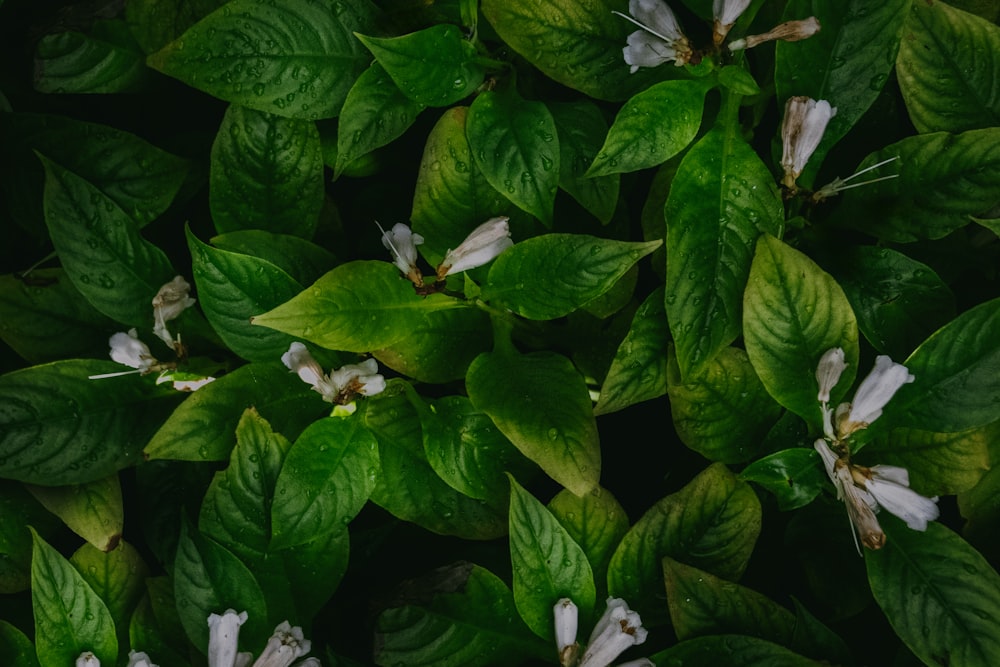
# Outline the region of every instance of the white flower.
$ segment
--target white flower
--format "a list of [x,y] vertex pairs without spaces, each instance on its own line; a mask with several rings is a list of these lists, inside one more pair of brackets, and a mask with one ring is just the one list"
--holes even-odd
[[750,0],[714,0],[713,5],[714,27],[713,41],[717,45],[722,43],[732,26],[738,19],[750,4]]
[[904,384],[911,383],[916,379],[905,366],[894,362],[887,355],[880,355],[876,359],[874,368],[859,386],[850,405],[846,427],[841,427],[841,432],[848,433],[866,427],[876,420],[882,413],[883,408]]
[[871,549],[879,549],[884,545],[885,536],[875,515],[877,504],[873,496],[864,489],[855,485],[852,473],[852,467],[847,458],[838,457],[829,447],[825,440],[819,439],[814,444],[815,449],[819,452],[823,460],[825,469],[837,492],[837,498],[844,501],[849,517],[854,529],[855,543],[860,536],[862,544]]
[[502,252],[513,245],[508,224],[509,218],[505,216],[492,218],[479,226],[471,232],[461,244],[453,250],[448,250],[437,270],[437,277],[439,281],[449,275],[469,270],[487,263],[495,258]]
[[402,223],[397,223],[388,231],[383,230],[379,224],[379,228],[382,232],[382,243],[394,256],[394,262],[398,269],[413,282],[419,286],[422,282],[421,274],[416,265],[418,254],[416,246],[424,243],[424,239],[421,235],[413,233],[410,227]]
[[641,627],[641,620],[638,614],[630,610],[624,599],[608,597],[607,609],[594,628],[579,667],[605,667],[631,646],[643,643],[647,635],[647,630]]
[[208,661],[209,667],[234,667],[237,659],[239,630],[241,625],[246,622],[248,616],[246,611],[238,613],[232,609],[227,609],[223,616],[213,613],[209,615],[207,621],[210,631],[208,651]]
[[678,67],[688,62],[692,54],[688,41],[669,6],[661,0],[630,0],[629,7],[630,16],[615,11],[613,12],[638,26],[642,29],[632,33],[627,37],[627,45],[623,50],[625,62],[630,66],[630,72],[634,73],[641,67],[654,67],[672,60]]
[[126,667],[158,667],[156,664],[152,663],[150,657],[144,652],[137,652],[133,650],[130,650],[129,655],[129,660]]
[[786,104],[785,115],[782,126],[783,155],[781,165],[784,171],[783,185],[791,189],[795,189],[795,183],[809,159],[820,143],[828,123],[837,111],[825,100],[816,101],[806,97],[797,96],[789,98]]
[[728,45],[729,50],[734,52],[739,50],[752,48],[762,43],[777,40],[792,42],[803,40],[819,32],[821,25],[816,17],[808,17],[807,19],[790,21],[780,24],[767,33],[749,36],[743,39],[735,40]]
[[623,663],[619,663],[616,667],[656,667],[655,663],[647,658],[642,658],[630,661]]
[[99,659],[90,651],[85,651],[76,659],[76,667],[100,667],[101,663]]
[[136,329],[132,328],[127,333],[119,332],[114,334],[109,338],[110,356],[113,361],[130,367],[139,370],[142,375],[148,373],[158,362],[152,355],[148,347],[138,338]]
[[298,626],[293,628],[287,620],[277,625],[264,650],[254,663],[254,667],[289,667],[295,659],[309,653],[311,646],[311,642],[304,638],[302,628]]
[[561,598],[553,607],[555,633],[556,642],[560,663],[564,667],[569,667],[575,664],[579,648],[576,638],[578,627],[578,608],[570,598]]
[[829,350],[821,357],[816,370],[816,377],[819,389],[817,400],[824,404],[828,403],[830,399],[830,392],[838,383],[842,373],[846,369],[845,354],[842,348],[837,347]]
[[909,528],[925,532],[928,522],[936,519],[939,515],[939,509],[936,503],[937,497],[929,498],[921,495],[909,488],[909,480],[908,471],[904,468],[887,465],[877,465],[870,468],[855,466],[865,478],[862,485],[881,507],[906,522]]
[[186,309],[193,305],[197,301],[189,296],[191,286],[182,276],[178,275],[161,287],[152,301],[154,309],[154,333],[169,346],[174,349],[176,344],[167,328],[166,323],[176,318]]
[[346,365],[326,376],[303,343],[296,341],[291,343],[289,349],[281,358],[282,362],[321,395],[325,401],[338,404],[344,404],[352,400],[355,394],[371,396],[384,391],[386,384],[383,376],[377,373],[378,365],[375,359],[368,359],[359,364]]

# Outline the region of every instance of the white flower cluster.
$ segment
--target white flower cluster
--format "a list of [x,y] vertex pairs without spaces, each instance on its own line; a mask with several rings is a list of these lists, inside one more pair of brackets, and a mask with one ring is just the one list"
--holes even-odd
[[322,396],[325,401],[339,405],[347,405],[358,395],[370,396],[383,392],[386,386],[383,376],[377,373],[378,365],[375,359],[370,358],[358,364],[348,364],[326,375],[304,344],[297,341],[290,344],[288,351],[280,357],[284,365],[296,374]]
[[276,626],[264,649],[255,662],[251,653],[238,651],[238,643],[240,627],[248,618],[247,613],[228,609],[223,615],[211,613],[207,620],[209,628],[208,667],[290,667],[293,663],[297,667],[320,667],[320,661],[314,657],[295,662],[299,658],[308,654],[311,649],[311,641],[305,638],[301,627],[291,627],[287,620]]
[[[583,655],[578,659],[580,646],[576,639],[578,627],[578,609],[570,598],[562,598],[553,607],[555,635],[560,664],[564,667],[607,667],[630,646],[641,644],[646,640],[647,630],[641,626],[640,616],[630,609],[624,599],[608,597],[606,610],[593,629]],[[644,658],[619,664],[618,667],[656,667],[650,660]]]
[[849,517],[862,544],[871,549],[879,549],[884,545],[885,536],[875,515],[882,508],[904,520],[911,529],[925,531],[927,523],[939,517],[937,498],[927,498],[909,488],[909,474],[905,468],[888,465],[865,467],[851,463],[847,441],[855,432],[864,429],[881,416],[884,407],[900,388],[916,379],[906,367],[883,355],[877,357],[874,368],[859,386],[851,402],[839,404],[835,409],[829,406],[830,394],[847,366],[842,348],[832,348],[822,355],[816,370],[818,389],[817,399],[822,406],[824,438],[816,439],[814,446],[824,462],[824,467],[836,490],[838,498],[845,502]]

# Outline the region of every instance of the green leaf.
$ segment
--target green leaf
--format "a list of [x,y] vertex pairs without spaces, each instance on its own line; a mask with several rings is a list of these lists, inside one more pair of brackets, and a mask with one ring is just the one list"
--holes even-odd
[[466,380],[468,394],[476,408],[489,415],[502,433],[527,457],[538,464],[547,475],[577,495],[584,495],[597,486],[600,477],[601,457],[599,438],[588,392],[583,378],[567,358],[553,352],[538,352],[521,355],[512,350],[483,353],[470,366]]
[[880,167],[864,176],[871,179],[898,174],[898,178],[892,178],[847,192],[835,220],[887,241],[908,242],[924,239],[939,239],[971,222],[970,216],[982,214],[1000,203],[1000,128],[988,128],[959,134],[937,133],[908,137],[869,156],[860,164],[861,168],[898,156],[899,160]]
[[218,7],[224,4],[225,0],[173,0],[167,3],[160,0],[132,0],[125,5],[125,17],[132,34],[145,53],[151,53],[158,50],[181,35],[192,25]]
[[469,366],[476,356],[490,348],[492,337],[489,317],[483,310],[467,308],[463,309],[436,311],[419,320],[414,321],[408,328],[408,335],[386,347],[373,351],[373,355],[382,363],[402,374],[422,382],[439,383],[464,378]]
[[849,649],[841,638],[815,617],[797,600],[793,597],[795,612],[795,624],[791,641],[789,648],[821,661],[827,661],[834,664],[847,665],[855,664]]
[[371,494],[371,500],[394,515],[438,534],[453,535],[467,539],[493,539],[507,533],[506,507],[494,506],[461,494],[438,477],[428,462],[424,451],[419,414],[413,403],[415,396],[406,396],[413,391],[402,383],[392,383],[387,391],[368,401],[365,417],[368,426],[377,438],[381,468],[377,483]]
[[[962,516],[966,521],[962,531],[964,537],[987,557],[994,561],[1000,552],[996,537],[996,528],[1000,521],[1000,466],[993,466],[981,479],[976,486],[958,496],[958,505]],[[993,428],[993,442],[997,441],[997,427]]]
[[108,348],[108,332],[115,327],[113,321],[96,311],[76,290],[62,269],[36,269],[26,276],[6,275],[0,277],[0,319],[5,324],[0,330],[0,338],[21,356],[33,364],[57,359],[84,356],[95,356]]
[[907,12],[912,0],[890,0],[874,4],[865,0],[792,0],[786,7],[782,20],[796,20],[815,15],[821,24],[821,30],[807,39],[794,42],[777,41],[775,60],[775,83],[779,99],[783,102],[792,96],[807,96],[816,100],[825,99],[838,110],[830,121],[803,177],[798,180],[805,184],[810,183],[828,151],[839,142],[865,113],[876,99],[890,76],[896,57]]
[[35,652],[35,648],[31,641],[15,626],[4,620],[0,620],[0,651],[3,655],[10,656],[13,661],[9,667],[39,667]]
[[589,493],[579,496],[567,490],[560,491],[549,503],[548,508],[573,540],[585,553],[593,572],[593,580],[598,588],[598,598],[606,594],[607,569],[615,549],[629,529],[629,521],[624,509],[609,490],[598,487]]
[[230,608],[247,612],[248,618],[242,629],[245,636],[256,637],[265,636],[270,630],[265,599],[253,574],[235,555],[214,541],[200,534],[185,521],[182,525],[173,574],[177,610],[184,629],[191,642],[197,647],[208,647],[209,630],[206,620],[211,613],[219,614]]
[[685,666],[711,665],[715,667],[818,667],[819,663],[791,651],[781,646],[759,638],[740,635],[714,635],[684,641],[653,656],[657,664]]
[[1000,659],[1000,577],[982,556],[957,535],[939,523],[929,523],[926,533],[912,530],[893,517],[885,517],[880,519],[888,538],[883,549],[866,552],[865,560],[873,595],[897,634],[916,656],[928,664],[979,665],[985,667],[996,664]]
[[463,396],[447,396],[426,405],[421,401],[416,404],[422,427],[424,450],[428,461],[440,478],[460,493],[484,501],[493,506],[502,506],[508,503],[510,485],[504,473],[508,471],[525,479],[537,471],[536,467],[518,451],[496,427],[487,415],[475,409],[469,399]]
[[146,446],[143,453],[146,459],[174,459],[190,461],[225,460],[235,444],[235,430],[245,410],[252,406],[273,425],[275,430],[292,438],[316,418],[329,412],[329,406],[305,383],[279,363],[246,365],[210,383],[189,396],[162,425]]
[[622,55],[627,35],[635,29],[629,22],[611,16],[612,9],[625,10],[624,5],[603,0],[557,0],[540,4],[532,0],[485,0],[482,4],[482,11],[504,42],[524,57],[546,75],[558,82],[598,99],[619,101],[647,88],[653,83],[672,76],[674,68],[668,65],[653,69],[642,69],[631,75]]
[[666,312],[676,347],[681,376],[686,379],[700,372],[720,350],[732,343],[740,332],[741,301],[749,274],[755,241],[763,233],[781,237],[784,217],[783,206],[772,176],[755,152],[732,130],[717,128],[706,135],[685,155],[672,182],[664,213],[667,223]]
[[527,654],[548,657],[555,649],[534,638],[518,616],[511,591],[502,581],[486,569],[467,563],[462,563],[438,572],[425,602],[387,609],[377,618],[375,634],[375,663],[383,666],[404,664],[413,667],[483,667],[494,664],[513,664]]
[[667,556],[729,580],[736,580],[743,574],[761,527],[761,507],[755,493],[748,484],[738,479],[720,462],[705,469],[681,490],[660,500],[635,524],[621,542],[611,561],[608,572],[609,594],[626,599],[651,626],[667,619],[667,609],[662,596],[662,559]]
[[512,92],[505,93],[485,92],[478,96],[469,109],[466,128],[470,149],[480,170],[492,187],[518,207],[536,217],[549,228],[552,224],[553,208],[560,177],[560,152],[556,126],[551,114],[542,102],[524,100]]
[[820,405],[817,399],[818,387],[815,380],[816,366],[824,353],[835,346],[844,349],[847,367],[831,395],[831,404],[835,404],[854,380],[858,363],[857,325],[854,314],[840,286],[805,255],[770,236],[763,236],[758,242],[744,297],[744,339],[748,356],[761,381],[776,401],[818,427],[822,424]]
[[460,27],[450,24],[438,24],[417,32],[393,38],[379,38],[362,35],[356,35],[385,69],[400,91],[413,101],[426,106],[448,106],[472,94],[483,83],[484,69],[477,61],[476,47],[464,38]]
[[680,641],[706,635],[716,635],[729,633],[750,635],[786,646],[791,642],[796,618],[786,609],[765,596],[753,590],[666,557],[663,561],[663,571],[672,625]]
[[32,530],[34,541],[31,572],[32,605],[35,623],[36,653],[41,664],[46,665],[73,664],[83,651],[92,651],[102,663],[115,664],[118,656],[118,643],[116,639],[114,623],[106,605],[71,564]]
[[367,30],[374,19],[374,8],[366,2],[335,3],[329,0],[232,0],[194,25],[181,36],[147,59],[151,67],[218,98],[257,110],[294,118],[315,119],[335,116],[358,75],[369,65],[370,57],[352,33]]
[[180,622],[174,597],[172,580],[168,576],[146,577],[145,586],[147,593],[140,601],[130,620],[128,629],[130,645],[142,647],[144,652],[160,661],[160,664],[176,665],[180,667],[190,667],[189,662],[182,657],[179,651],[186,651],[189,643]]
[[279,116],[232,104],[226,112],[212,147],[210,174],[210,207],[216,230],[221,233],[246,229],[259,229],[311,238],[316,228],[324,196],[323,163],[319,132],[313,122]]
[[38,42],[35,54],[34,87],[40,93],[118,93],[135,92],[143,88],[149,74],[144,62],[144,54],[133,41],[124,21],[105,21],[96,25],[91,35],[70,31],[43,36]]
[[66,360],[12,372],[0,377],[0,476],[33,484],[60,485],[83,483],[103,478],[120,469],[136,463],[142,446],[165,412],[174,406],[178,392],[154,386],[152,379],[133,375],[90,381],[89,375],[121,371],[122,365],[94,360]]
[[818,453],[813,448],[797,447],[776,452],[751,463],[739,475],[740,479],[757,483],[774,495],[781,510],[786,511],[803,507],[811,502],[827,486],[828,478],[824,472]]
[[253,324],[266,326],[315,343],[329,349],[356,352],[367,352],[387,347],[408,336],[412,327],[420,325],[427,314],[437,311],[465,307],[462,302],[442,294],[418,295],[410,282],[404,279],[392,263],[385,261],[361,261],[340,265],[324,275],[310,287],[282,305],[252,319]]
[[751,73],[739,66],[735,65],[727,65],[718,70],[718,75],[719,83],[734,92],[744,96],[752,96],[761,94],[761,90]]
[[878,351],[896,358],[903,358],[928,336],[953,318],[955,310],[954,297],[950,289],[931,268],[892,249],[869,246],[858,246],[841,255],[832,271],[842,288],[858,318],[858,326],[864,336]]
[[599,399],[594,408],[595,416],[618,411],[637,403],[659,397],[667,393],[667,346],[669,335],[664,304],[664,288],[658,288],[649,295],[635,313],[629,331],[619,346],[602,385]]
[[360,75],[348,93],[340,114],[337,130],[337,154],[335,166],[335,176],[339,176],[348,165],[357,159],[397,139],[411,126],[426,105],[411,100],[398,88],[380,63],[376,62]]
[[476,226],[493,217],[508,214],[513,235],[518,238],[524,236],[523,230],[527,228],[528,216],[512,207],[509,201],[489,184],[473,157],[466,134],[467,107],[456,107],[445,111],[429,133],[417,176],[411,215],[414,231],[424,236],[426,242],[418,248],[433,267],[438,264],[448,249],[456,247]]
[[995,399],[1000,389],[1000,341],[994,334],[1000,326],[1000,299],[994,299],[966,311],[927,339],[904,363],[916,380],[900,389],[885,409],[885,415],[908,427],[939,432],[954,432],[986,425],[1000,418],[1000,404]]
[[275,265],[301,284],[311,284],[338,262],[331,252],[320,246],[296,236],[274,233],[261,230],[242,230],[213,237],[210,241],[212,245],[219,249],[244,255],[250,255]]
[[997,81],[1000,62],[1000,28],[985,20],[942,3],[913,2],[905,26],[905,34],[896,63],[900,87],[911,121],[919,132],[957,132],[1000,125],[1000,85]]
[[754,458],[760,451],[764,438],[780,417],[781,408],[768,393],[743,350],[729,347],[723,349],[703,368],[702,372],[685,383],[681,381],[676,361],[672,354],[667,369],[667,391],[670,398],[671,416],[678,435],[683,443],[709,460],[727,463],[742,463]]
[[616,173],[636,171],[661,164],[684,149],[693,141],[701,123],[705,95],[708,89],[703,81],[668,81],[659,83],[632,97],[619,111],[603,145],[586,175],[593,177]]
[[587,171],[601,147],[601,138],[607,134],[608,128],[600,109],[589,101],[582,100],[574,102],[550,103],[548,107],[553,117],[559,135],[560,171],[559,186],[603,224],[609,224],[617,205],[621,178],[615,174],[594,178],[586,176]]
[[122,323],[146,329],[151,328],[153,317],[151,301],[162,285],[171,280],[176,274],[165,254],[158,248],[141,237],[136,224],[117,204],[84,179],[39,155],[46,170],[44,214],[53,243],[67,274],[81,294],[100,312]]
[[604,239],[583,234],[547,234],[520,242],[502,253],[491,266],[487,281],[483,287],[482,298],[495,306],[501,306],[529,319],[540,320],[554,319],[567,315],[607,292],[632,266],[659,246],[659,242],[629,242]]
[[54,487],[28,486],[28,490],[44,507],[57,516],[74,532],[85,539],[95,548],[105,552],[114,549],[121,541],[124,519],[122,495],[118,475],[114,474],[83,484]]
[[187,239],[192,258],[192,269],[200,305],[206,317],[219,336],[233,352],[251,361],[265,361],[279,359],[295,339],[291,336],[277,331],[252,326],[250,320],[253,315],[281,305],[301,292],[302,286],[281,269],[268,261],[255,257],[217,249],[201,242],[187,229]]
[[552,606],[563,597],[571,598],[585,617],[589,616],[596,599],[593,573],[586,554],[546,507],[510,477],[511,488],[509,528],[514,598],[520,616],[536,635],[547,640],[554,639]]
[[32,533],[28,529],[29,525],[44,538],[57,534],[63,527],[60,521],[33,498],[23,485],[11,483],[0,485],[0,594],[16,593],[27,590],[30,585],[30,572],[33,543]]
[[302,433],[288,453],[275,487],[275,501],[272,507],[273,527],[272,548],[284,548],[308,542],[324,535],[342,530],[363,507],[375,486],[379,459],[376,439],[367,428],[361,414],[346,418],[331,417],[315,422]]

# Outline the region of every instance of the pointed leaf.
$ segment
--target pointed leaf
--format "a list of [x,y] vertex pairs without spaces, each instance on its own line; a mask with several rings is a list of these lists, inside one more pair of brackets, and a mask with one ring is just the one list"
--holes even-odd
[[85,539],[96,549],[106,552],[116,548],[121,539],[124,521],[122,493],[118,475],[114,474],[107,477],[83,484],[56,487],[28,486],[28,490],[44,507],[57,516],[74,532]]
[[796,447],[776,452],[751,463],[739,475],[740,479],[757,483],[774,495],[781,510],[786,511],[802,507],[813,501],[828,484],[828,478],[824,472],[822,461],[814,448]]
[[225,2],[225,0],[177,0],[165,3],[160,0],[132,0],[125,5],[125,17],[133,36],[146,53],[152,53],[178,37],[192,25]]
[[213,237],[209,240],[213,246],[222,250],[252,256],[270,262],[284,271],[300,284],[312,283],[337,263],[336,257],[327,249],[299,237],[285,234],[277,234],[261,230],[243,230]]
[[759,638],[741,635],[713,635],[684,641],[654,656],[658,664],[675,665],[713,665],[713,667],[816,667],[819,663],[789,650],[777,644]]
[[50,538],[63,530],[62,522],[35,500],[22,484],[5,484],[0,487],[0,593],[5,594],[22,592],[29,589],[33,537],[27,526],[31,526],[43,539]]
[[582,206],[604,224],[610,222],[617,205],[621,177],[614,175],[592,178],[585,175],[601,147],[601,137],[607,134],[608,128],[600,109],[591,102],[582,100],[577,102],[553,103],[548,104],[558,131],[560,155],[560,173],[559,186],[568,193]]
[[15,626],[4,620],[0,620],[0,653],[11,657],[13,661],[9,667],[39,667],[35,652],[35,648],[31,640]]
[[598,598],[605,593],[607,568],[615,549],[629,529],[629,521],[624,509],[609,490],[599,487],[582,496],[578,496],[567,490],[560,491],[549,503],[548,509],[558,520],[572,539],[585,553],[593,572],[593,579],[598,589]]

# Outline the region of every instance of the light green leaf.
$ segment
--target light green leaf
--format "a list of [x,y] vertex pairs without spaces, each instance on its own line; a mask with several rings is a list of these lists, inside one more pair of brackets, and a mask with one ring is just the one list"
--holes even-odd
[[536,635],[547,640],[554,639],[552,606],[561,598],[568,597],[575,603],[585,617],[589,616],[596,600],[593,572],[585,553],[546,507],[510,477],[511,489],[509,527],[514,599],[520,616]]
[[489,316],[481,309],[460,309],[436,311],[410,324],[407,336],[394,342],[389,346],[373,351],[373,355],[382,363],[402,374],[422,382],[439,383],[464,378],[469,365],[477,355],[490,349],[492,337]]
[[784,217],[783,206],[771,173],[752,149],[732,130],[717,128],[707,134],[685,155],[672,182],[664,213],[667,223],[666,313],[675,344],[681,375],[685,380],[701,371],[720,350],[732,343],[740,333],[741,302],[750,269],[755,241],[763,233],[781,237]]
[[192,267],[199,303],[206,317],[219,336],[233,352],[251,361],[265,361],[279,359],[294,340],[292,336],[265,328],[252,326],[250,319],[253,315],[281,305],[301,292],[302,286],[281,269],[268,261],[252,256],[217,249],[201,242],[187,229],[187,239],[192,259]]
[[252,406],[273,425],[275,430],[288,437],[295,437],[304,427],[323,414],[328,414],[330,407],[305,383],[280,363],[246,365],[215,380],[189,396],[162,425],[146,446],[143,453],[146,459],[173,459],[191,461],[225,460],[235,444],[235,430],[245,410]]
[[743,96],[752,96],[761,94],[761,90],[751,73],[739,66],[735,65],[727,65],[718,70],[718,79],[720,84],[733,91]]
[[482,83],[485,69],[478,63],[475,46],[464,38],[461,28],[452,24],[438,24],[417,32],[393,38],[380,38],[358,35],[358,39],[369,49],[403,94],[419,104],[427,106],[448,106],[472,94]]
[[817,100],[826,100],[838,110],[830,121],[816,150],[811,157],[806,171],[799,181],[807,185],[811,183],[825,156],[865,113],[876,99],[891,74],[900,42],[907,11],[913,0],[889,0],[874,4],[866,0],[792,0],[786,7],[782,20],[798,20],[814,15],[822,26],[820,31],[807,39],[792,42],[780,41],[776,42],[775,83],[779,99],[783,102],[792,96],[807,96]]
[[814,448],[797,447],[776,452],[751,463],[739,475],[740,479],[757,483],[774,495],[782,512],[797,509],[810,503],[828,485],[828,478],[823,469],[823,463]]
[[397,139],[411,126],[426,105],[411,100],[401,92],[380,63],[376,62],[360,75],[348,93],[340,114],[337,130],[337,154],[335,166],[335,176],[339,176],[348,165],[357,159]]
[[143,88],[149,74],[144,62],[144,55],[132,38],[124,21],[104,21],[96,24],[90,35],[72,31],[62,32],[43,36],[38,42],[35,54],[34,86],[37,91],[43,93],[118,93],[135,92]]
[[599,399],[594,408],[595,416],[618,411],[637,403],[664,395],[667,391],[667,347],[669,335],[664,304],[664,291],[662,287],[653,291],[645,300],[634,315],[629,331],[619,346],[602,385]]
[[88,541],[94,548],[105,552],[114,549],[121,539],[124,520],[122,495],[118,475],[113,474],[87,483],[66,486],[50,487],[28,485],[28,489],[43,506],[58,517],[74,532]]
[[475,407],[488,415],[507,438],[526,456],[538,464],[546,474],[577,495],[588,493],[597,486],[600,477],[601,457],[599,438],[588,392],[583,378],[568,359],[553,352],[538,352],[521,355],[512,350],[483,353],[470,366],[466,380],[467,391]]
[[492,664],[515,663],[528,654],[548,658],[555,649],[534,637],[518,616],[511,591],[501,580],[487,570],[469,563],[462,563],[438,572],[426,595],[428,599],[404,606],[391,608],[381,613],[376,623],[375,638],[375,663],[383,666],[404,664],[410,667],[485,667]]
[[133,375],[97,380],[88,379],[89,375],[121,371],[123,367],[117,363],[92,360],[65,360],[20,370],[0,376],[0,476],[33,484],[62,485],[83,483],[103,478],[120,469],[134,464],[139,460],[140,449],[166,412],[174,406],[179,395],[171,389],[154,386],[152,379]]
[[83,651],[93,652],[98,659],[109,664],[115,664],[118,656],[118,643],[116,639],[114,623],[106,605],[71,564],[32,530],[34,540],[31,573],[32,606],[35,623],[36,653],[42,665],[72,665]]
[[547,234],[520,242],[505,251],[493,262],[481,297],[495,306],[501,306],[529,319],[540,320],[554,319],[567,315],[608,291],[632,266],[659,246],[659,242],[629,242],[604,239],[583,234]]
[[46,170],[44,214],[53,243],[67,274],[80,292],[97,310],[122,323],[146,329],[152,329],[153,317],[151,301],[162,285],[171,280],[176,274],[165,254],[158,248],[141,237],[136,224],[118,205],[87,181],[39,155]]
[[315,343],[329,349],[356,352],[367,352],[387,347],[409,335],[411,327],[420,325],[427,314],[437,311],[465,307],[459,300],[440,294],[418,295],[410,282],[403,278],[391,262],[359,260],[338,266],[320,278],[312,286],[282,305],[252,319],[253,324],[266,326]]
[[311,238],[316,228],[324,196],[323,163],[319,132],[313,122],[278,116],[233,104],[228,108],[212,146],[210,173],[210,207],[216,230],[220,233],[248,229],[259,229]]
[[468,142],[476,163],[490,185],[519,208],[533,215],[549,228],[552,224],[553,208],[560,177],[560,153],[556,126],[551,114],[542,102],[523,100],[515,93],[484,92],[478,96],[469,109],[466,127]]
[[661,560],[667,556],[729,580],[738,580],[746,567],[760,531],[761,521],[761,507],[755,493],[747,483],[739,480],[720,462],[707,468],[679,491],[660,500],[635,524],[621,542],[611,561],[608,572],[609,593],[627,600],[650,625],[666,620],[667,609],[661,594],[663,582]]
[[194,25],[178,38],[147,59],[151,67],[214,96],[249,108],[294,118],[315,119],[335,116],[358,75],[369,65],[370,57],[354,36],[354,31],[367,31],[374,19],[374,8],[367,1],[335,3],[331,0],[232,0]]
[[601,138],[607,134],[608,128],[600,109],[590,101],[582,100],[574,102],[549,103],[548,107],[558,130],[560,157],[560,173],[559,186],[568,193],[582,206],[604,224],[609,223],[617,206],[620,183],[620,177],[615,174],[595,178],[587,177],[586,173],[601,147]]
[[670,81],[659,83],[632,97],[619,111],[602,147],[586,175],[593,177],[616,173],[636,171],[661,164],[684,149],[693,141],[701,123],[705,95],[708,89],[703,81]]
[[990,22],[942,3],[913,2],[905,26],[905,38],[902,42],[896,64],[900,87],[912,122],[919,132],[957,132],[1000,125],[1000,28]]
[[817,667],[821,664],[791,651],[781,646],[759,638],[741,635],[713,635],[680,642],[674,646],[653,656],[657,664],[670,665],[711,665],[715,667]]
[[600,599],[606,592],[607,568],[615,549],[629,529],[629,521],[624,509],[609,490],[599,487],[580,497],[567,490],[560,491],[549,503],[548,508],[574,541],[585,553],[593,572],[593,577]]
[[939,523],[929,523],[926,533],[912,530],[893,517],[882,517],[880,522],[887,535],[886,545],[880,550],[866,552],[865,560],[873,595],[897,634],[916,656],[928,664],[947,664],[989,667],[1000,660],[1000,577],[981,555],[957,535]]
[[815,376],[816,366],[824,353],[838,346],[844,350],[847,367],[831,395],[831,404],[835,404],[854,381],[858,363],[857,323],[847,299],[837,282],[803,254],[770,236],[762,236],[758,243],[744,298],[744,338],[748,356],[761,381],[775,400],[817,427],[823,425]]
[[886,164],[864,176],[871,179],[898,174],[898,178],[893,178],[846,192],[835,220],[887,241],[908,242],[924,239],[939,239],[971,222],[970,216],[982,214],[1000,202],[1000,128],[988,128],[955,135],[942,132],[908,137],[869,156],[860,164],[861,168],[898,156],[899,160]]
[[682,383],[675,358],[671,354],[667,369],[667,391],[670,398],[672,420],[678,435],[683,443],[709,460],[727,463],[742,463],[754,458],[760,451],[764,438],[780,417],[781,408],[768,393],[743,350],[730,347],[721,350],[703,369],[701,373]]
[[222,250],[245,255],[250,255],[273,264],[281,269],[300,284],[312,283],[337,263],[335,256],[327,249],[299,237],[285,234],[277,234],[261,230],[242,230],[213,237],[210,241],[213,246]]

